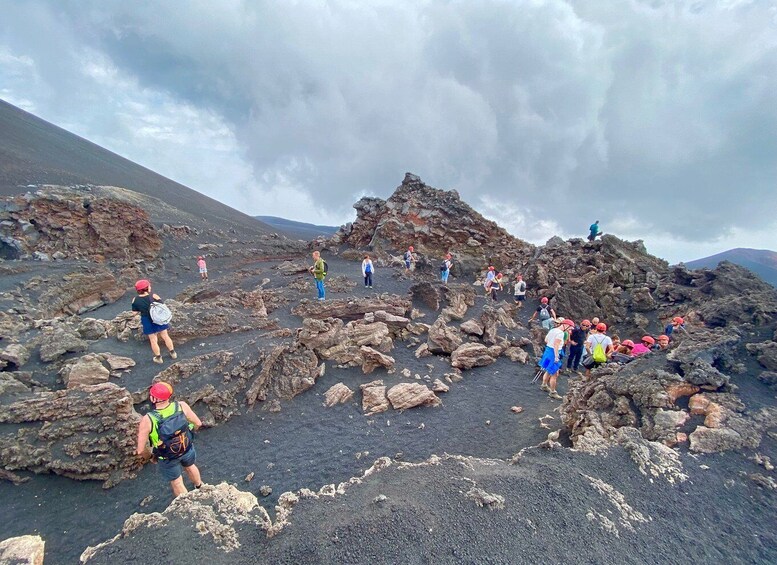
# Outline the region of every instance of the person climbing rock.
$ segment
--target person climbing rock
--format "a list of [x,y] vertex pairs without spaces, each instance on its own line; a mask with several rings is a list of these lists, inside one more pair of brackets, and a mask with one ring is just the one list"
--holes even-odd
[[564,333],[569,328],[574,327],[574,321],[565,319],[559,319],[557,325],[548,332],[545,338],[546,347],[540,362],[540,367],[543,371],[542,379],[541,390],[548,392],[550,398],[558,400],[562,398],[556,391],[558,373],[563,363],[562,358],[562,353],[564,345]]
[[312,256],[315,264],[309,267],[309,271],[314,277],[318,294],[318,300],[325,301],[325,289],[324,282],[327,274],[326,269],[327,269],[325,261],[321,257],[319,251],[313,251]]
[[542,297],[539,305],[531,317],[527,322],[531,322],[536,318],[538,318],[543,328],[548,330],[553,327],[553,322],[556,317],[555,311],[550,307],[548,297]]
[[441,275],[441,282],[446,285],[447,285],[448,280],[453,262],[452,261],[452,256],[449,252],[445,257],[445,258],[440,267]]
[[413,271],[415,267],[416,258],[414,252],[414,248],[411,244],[408,248],[404,255],[405,269],[405,275],[409,275],[412,269]]
[[132,311],[140,314],[143,335],[148,336],[153,355],[153,361],[159,364],[163,363],[163,360],[158,340],[161,338],[167,348],[172,359],[177,359],[177,354],[175,351],[173,342],[168,333],[169,323],[156,323],[152,318],[151,312],[152,304],[157,303],[163,304],[162,299],[156,294],[151,294],[151,285],[150,281],[144,279],[135,282],[135,288],[138,295],[132,300]]
[[149,399],[154,406],[153,410],[141,418],[138,428],[136,455],[145,460],[151,459],[158,464],[160,472],[169,483],[175,497],[187,492],[182,476],[182,470],[186,473],[195,488],[199,488],[203,485],[196,461],[196,452],[192,441],[194,432],[203,424],[186,402],[170,401],[173,391],[172,386],[164,382],[157,382],[149,388]]
[[525,300],[527,287],[525,282],[521,274],[517,274],[514,286],[514,302],[521,308]]
[[208,280],[208,274],[206,261],[205,261],[203,256],[199,256],[197,262],[198,269],[202,280]]
[[664,331],[664,335],[668,336],[670,340],[674,339],[673,335],[675,331],[679,329],[685,332],[684,318],[677,316],[672,319],[671,323],[666,326]]
[[593,241],[601,234],[599,224],[599,220],[596,220],[589,228],[588,241]]
[[374,271],[374,267],[369,255],[365,255],[362,264],[362,271],[364,279],[365,288],[372,288],[373,281],[372,279]]

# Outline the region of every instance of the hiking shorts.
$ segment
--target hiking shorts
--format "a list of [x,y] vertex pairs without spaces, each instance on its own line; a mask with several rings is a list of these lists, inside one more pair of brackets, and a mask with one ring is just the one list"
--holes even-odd
[[156,324],[152,322],[150,317],[141,316],[142,331],[144,335],[155,334],[169,329],[169,324],[162,325]]
[[176,459],[169,460],[167,459],[162,459],[158,460],[158,464],[160,472],[165,480],[171,482],[182,476],[182,467],[189,467],[195,464],[196,460],[196,453],[193,444],[190,449],[182,456]]
[[405,265],[407,267],[405,268],[409,270],[411,265],[411,261],[405,260]]
[[514,298],[516,303],[520,301],[525,301],[525,295],[514,295]]

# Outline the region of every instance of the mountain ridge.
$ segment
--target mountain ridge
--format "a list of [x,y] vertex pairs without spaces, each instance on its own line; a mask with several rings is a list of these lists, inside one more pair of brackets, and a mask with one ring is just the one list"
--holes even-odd
[[773,286],[777,286],[777,252],[765,249],[741,248],[734,248],[717,254],[684,263],[689,269],[714,268],[722,261],[728,261],[739,265],[752,271],[764,280]]

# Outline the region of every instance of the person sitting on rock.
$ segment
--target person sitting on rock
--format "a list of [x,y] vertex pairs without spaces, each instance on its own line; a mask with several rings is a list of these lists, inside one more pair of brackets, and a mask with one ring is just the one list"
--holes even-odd
[[[614,346],[613,350],[609,353],[610,360],[617,363],[625,364],[631,362],[634,358],[631,353],[634,346],[634,342],[628,339],[624,340],[618,345],[613,344]],[[614,337],[612,342],[615,342]]]
[[670,341],[669,336],[662,334],[657,339],[657,345],[659,350],[663,350],[668,348],[669,347],[669,343]]
[[144,279],[135,282],[135,288],[138,295],[133,299],[131,307],[133,312],[138,312],[140,315],[143,335],[148,336],[153,355],[153,362],[160,364],[164,362],[162,357],[158,339],[161,337],[172,359],[177,359],[177,354],[174,349],[174,345],[172,340],[168,333],[169,324],[158,324],[153,321],[151,317],[151,306],[152,302],[162,302],[162,299],[156,294],[151,294],[151,285],[150,281]]
[[207,265],[205,260],[203,256],[199,256],[197,262],[198,269],[201,276],[201,280],[207,280],[208,278]]
[[203,485],[196,461],[196,453],[192,441],[192,432],[203,424],[186,402],[170,401],[173,391],[172,386],[164,382],[157,382],[149,388],[149,399],[154,406],[153,410],[141,418],[138,428],[136,454],[147,462],[150,458],[157,463],[161,474],[170,484],[174,496],[176,497],[187,492],[182,476],[182,468],[194,486],[199,489]]
[[514,287],[514,301],[517,306],[521,308],[525,300],[527,287],[525,282],[521,274],[516,275],[516,279]]
[[596,220],[589,228],[588,241],[594,241],[600,234],[599,220]]
[[548,392],[550,398],[558,400],[562,398],[557,392],[557,379],[558,373],[563,363],[564,334],[567,329],[574,327],[574,322],[560,317],[555,327],[549,330],[545,338],[545,342],[546,346],[542,357],[539,363],[540,367],[543,371],[542,379],[541,390]]
[[315,251],[311,254],[314,260],[314,265],[308,268],[309,271],[314,277],[318,293],[318,300],[322,301],[325,300],[325,289],[324,282],[327,274],[325,261],[321,257],[319,251]]
[[663,333],[668,336],[670,340],[674,339],[673,334],[676,330],[680,329],[685,331],[684,318],[677,316],[672,319],[671,323],[667,325]]
[[[616,335],[612,335],[614,336],[611,336],[612,344],[612,353],[616,352],[618,349],[622,344],[620,337]],[[630,340],[626,340],[624,341],[628,341]],[[633,342],[632,345],[633,347]]]
[[446,285],[448,281],[449,276],[452,265],[452,255],[449,253],[447,253],[444,260],[441,265],[441,282]]
[[367,253],[364,257],[362,264],[362,270],[364,281],[365,288],[372,288],[372,276],[374,271],[374,267],[370,257]]
[[405,274],[409,275],[410,271],[415,268],[416,258],[414,254],[414,246],[410,245],[404,255],[405,269]]
[[607,328],[606,324],[600,322],[595,327],[596,331],[589,336],[586,342],[586,351],[588,355],[582,364],[586,369],[586,377],[590,377],[590,370],[604,364],[612,350],[612,341],[610,337],[606,335]]
[[548,330],[552,328],[556,315],[555,311],[550,307],[548,297],[542,297],[539,305],[528,322],[532,322],[536,318],[538,318],[543,328]]
[[640,343],[635,344],[631,351],[631,355],[635,357],[643,355],[652,352],[652,347],[655,343],[655,340],[652,336],[646,335],[641,338]]

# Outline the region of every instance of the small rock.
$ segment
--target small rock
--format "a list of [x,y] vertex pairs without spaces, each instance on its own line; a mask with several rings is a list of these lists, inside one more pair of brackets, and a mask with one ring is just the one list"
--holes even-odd
[[375,503],[380,503],[385,501],[389,498],[387,496],[383,494],[379,494],[373,501]]
[[149,495],[142,499],[140,503],[140,506],[143,507],[147,506],[153,499],[154,498],[153,495]]
[[512,406],[511,409],[512,412],[517,414],[523,412],[523,408],[520,406]]
[[266,485],[262,485],[259,490],[260,495],[264,497],[268,496],[272,494],[272,489],[270,486]]
[[253,472],[251,472],[247,474],[244,480],[246,481],[244,482],[249,482],[253,480],[255,475],[255,473]]

